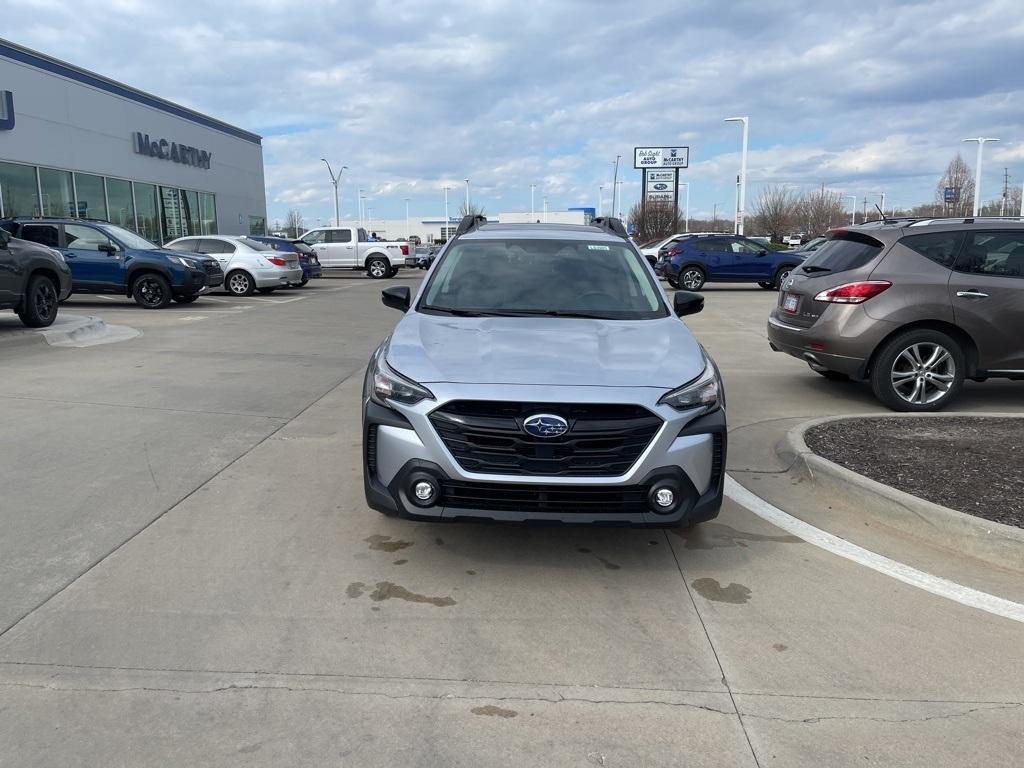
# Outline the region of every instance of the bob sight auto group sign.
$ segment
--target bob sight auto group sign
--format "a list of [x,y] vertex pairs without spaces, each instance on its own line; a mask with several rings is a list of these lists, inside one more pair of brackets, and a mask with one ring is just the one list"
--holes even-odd
[[175,142],[171,142],[166,139],[151,139],[149,135],[136,131],[133,135],[133,145],[135,153],[208,170],[211,166],[211,152]]

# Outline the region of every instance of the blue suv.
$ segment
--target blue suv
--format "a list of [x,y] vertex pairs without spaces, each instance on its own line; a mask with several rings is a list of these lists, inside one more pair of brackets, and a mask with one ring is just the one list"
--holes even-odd
[[665,277],[673,287],[694,291],[699,290],[708,282],[755,282],[766,290],[777,290],[794,268],[802,263],[804,257],[792,251],[770,251],[761,243],[741,236],[725,235],[694,235],[675,242],[656,264],[656,271]]
[[137,304],[148,309],[159,309],[168,306],[172,300],[185,304],[195,301],[199,295],[223,283],[223,273],[218,261],[212,257],[166,250],[128,230],[104,221],[79,219],[39,218],[17,218],[0,221],[0,227],[18,238],[47,246],[61,252],[71,271],[73,293],[115,293],[133,297]]

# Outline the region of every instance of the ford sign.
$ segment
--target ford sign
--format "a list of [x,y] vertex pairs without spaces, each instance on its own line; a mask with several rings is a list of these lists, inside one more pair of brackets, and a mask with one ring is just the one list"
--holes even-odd
[[523,423],[523,430],[528,434],[535,437],[544,438],[549,438],[558,437],[566,433],[569,429],[568,422],[563,418],[559,416],[550,414],[536,414],[525,419]]

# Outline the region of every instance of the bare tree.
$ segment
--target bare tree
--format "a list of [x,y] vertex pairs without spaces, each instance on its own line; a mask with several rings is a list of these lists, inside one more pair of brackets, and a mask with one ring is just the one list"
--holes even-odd
[[799,204],[796,216],[795,227],[805,230],[806,234],[813,236],[820,235],[832,228],[849,222],[849,216],[842,206],[843,199],[840,192],[827,189],[823,184],[820,189],[804,196]]
[[292,209],[287,212],[285,223],[285,229],[289,234],[290,237],[298,239],[304,230],[302,213],[297,209]]
[[[948,216],[968,216],[973,213],[974,181],[973,174],[970,168],[958,152],[948,165],[936,188],[936,202]],[[944,191],[946,187],[951,187],[958,198],[952,203],[945,202]]]
[[641,243],[667,237],[680,231],[680,222],[682,217],[678,208],[669,203],[648,203],[644,206],[637,202],[630,210],[627,216],[627,221],[631,230],[636,230],[635,240]]
[[460,216],[472,215],[475,216],[486,216],[485,208],[477,203],[472,203],[467,207],[466,202],[462,202],[460,206]]
[[796,192],[790,188],[777,184],[763,187],[754,205],[754,227],[763,234],[769,234],[773,242],[781,243],[784,235],[789,233],[794,227],[800,205],[800,199]]

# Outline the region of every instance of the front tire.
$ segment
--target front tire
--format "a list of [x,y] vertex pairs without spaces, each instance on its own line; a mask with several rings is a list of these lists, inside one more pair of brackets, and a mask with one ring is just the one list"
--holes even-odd
[[167,280],[161,275],[154,273],[145,273],[135,280],[132,287],[132,295],[137,304],[147,309],[162,309],[168,306],[172,299],[171,289]]
[[389,276],[391,268],[389,263],[383,259],[379,258],[372,258],[367,262],[366,269],[368,276],[374,279],[383,279]]
[[51,279],[43,275],[36,275],[29,280],[28,287],[21,306],[17,313],[19,318],[26,327],[35,328],[49,327],[55,321],[58,311],[58,293]]
[[701,268],[694,266],[688,266],[681,270],[678,280],[679,286],[691,291],[699,291],[704,285],[706,281],[706,276],[704,272]]
[[944,332],[928,329],[919,329],[902,333],[885,343],[876,357],[871,374],[871,386],[876,397],[890,409],[903,412],[928,412],[941,410],[961,393],[965,374],[965,356],[958,343]]
[[225,287],[230,294],[237,296],[249,296],[253,294],[255,290],[255,284],[253,278],[247,273],[239,269],[228,274],[224,282]]

